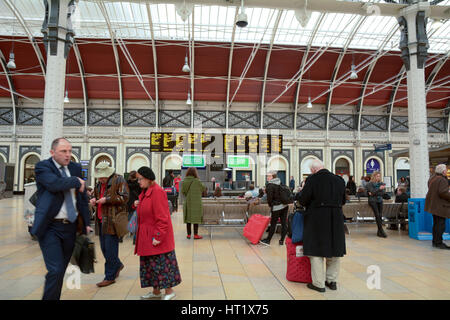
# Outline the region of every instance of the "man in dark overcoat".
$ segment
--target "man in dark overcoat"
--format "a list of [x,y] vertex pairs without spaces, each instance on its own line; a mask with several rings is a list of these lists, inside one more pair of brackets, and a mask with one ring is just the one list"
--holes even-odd
[[[308,284],[308,288],[321,292],[325,292],[325,285],[331,289],[336,290],[336,284],[339,272],[340,258],[346,254],[344,227],[344,216],[342,210],[342,205],[346,203],[345,190],[345,181],[340,176],[336,175],[325,169],[322,162],[318,160],[314,160],[311,164],[311,172],[313,173],[307,180],[298,201],[306,208],[304,219],[303,247],[305,256],[309,256],[311,263],[312,284]],[[324,257],[326,261],[326,274],[323,267]]]
[[450,247],[443,242],[443,234],[445,230],[446,219],[450,217],[450,195],[447,177],[447,167],[445,164],[441,164],[435,167],[435,174],[428,180],[428,190],[425,203],[425,211],[431,213],[433,216],[433,230],[432,246],[441,249],[450,249]]

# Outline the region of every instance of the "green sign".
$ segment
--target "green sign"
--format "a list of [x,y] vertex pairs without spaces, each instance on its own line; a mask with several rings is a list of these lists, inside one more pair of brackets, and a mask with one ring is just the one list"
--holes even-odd
[[206,166],[205,162],[205,157],[202,155],[183,155],[182,164],[183,167],[204,167]]
[[245,156],[237,156],[229,155],[227,158],[227,166],[230,168],[249,168],[249,157]]

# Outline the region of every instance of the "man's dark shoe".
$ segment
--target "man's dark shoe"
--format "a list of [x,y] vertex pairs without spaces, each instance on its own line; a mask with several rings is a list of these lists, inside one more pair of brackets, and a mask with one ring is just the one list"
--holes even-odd
[[118,270],[116,274],[115,278],[118,278],[120,273],[124,268],[124,267],[123,263],[120,268]]
[[336,282],[327,282],[326,280],[325,285],[332,290],[337,290],[337,286]]
[[270,240],[266,239],[262,239],[264,240],[259,241],[265,244],[270,245]]
[[378,237],[387,238],[387,236],[383,229],[379,229],[381,230],[378,230],[377,235]]
[[322,293],[326,291],[325,288],[321,288],[317,287],[311,283],[308,283],[307,286],[308,288]]
[[450,249],[450,246],[448,246],[444,243],[440,243],[442,244],[433,244],[433,247],[441,249]]

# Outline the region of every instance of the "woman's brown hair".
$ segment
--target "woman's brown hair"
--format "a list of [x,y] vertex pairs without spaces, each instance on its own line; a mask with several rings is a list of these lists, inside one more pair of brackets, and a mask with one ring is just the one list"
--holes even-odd
[[199,178],[198,175],[197,169],[195,167],[192,167],[188,168],[188,169],[186,173],[186,176],[192,176],[196,178]]
[[138,173],[134,170],[130,172],[128,178],[128,179],[133,181],[137,179],[136,173]]

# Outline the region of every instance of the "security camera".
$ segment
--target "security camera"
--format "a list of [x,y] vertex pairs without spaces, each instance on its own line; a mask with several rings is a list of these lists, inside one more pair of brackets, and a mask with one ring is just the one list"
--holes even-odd
[[237,26],[242,28],[247,26],[248,24],[248,19],[247,14],[245,14],[242,10],[242,12],[238,14],[237,20],[236,24]]

